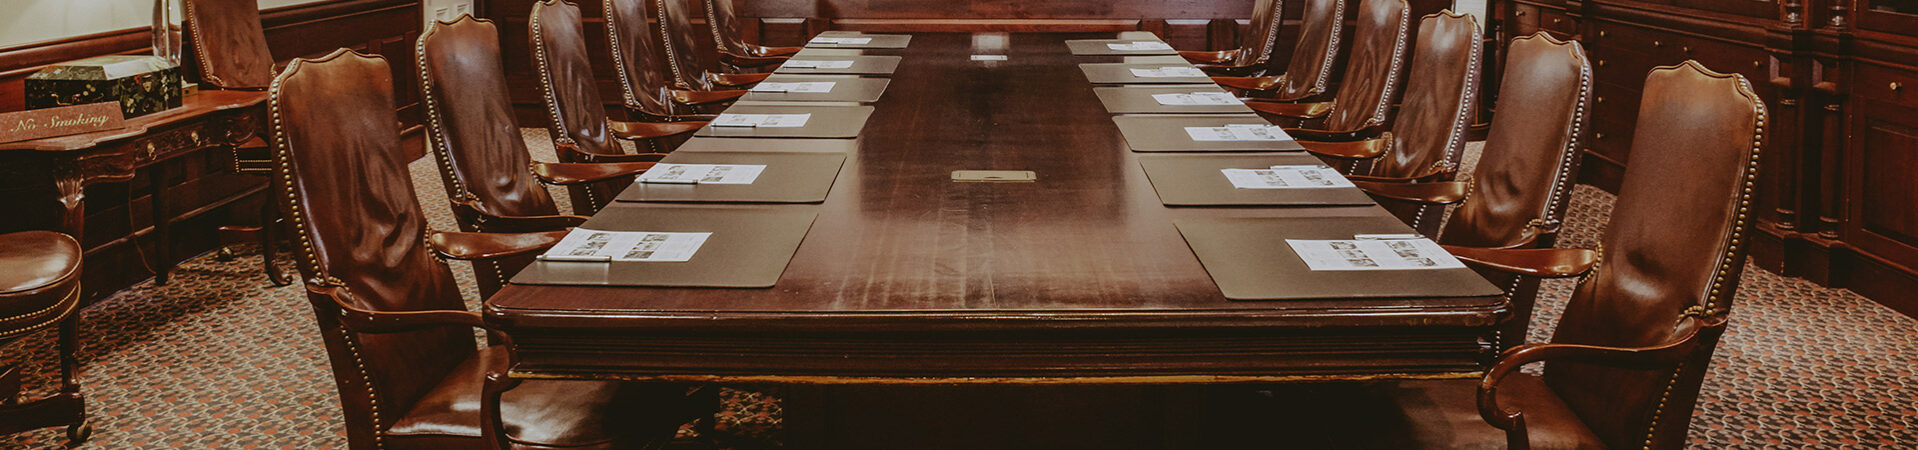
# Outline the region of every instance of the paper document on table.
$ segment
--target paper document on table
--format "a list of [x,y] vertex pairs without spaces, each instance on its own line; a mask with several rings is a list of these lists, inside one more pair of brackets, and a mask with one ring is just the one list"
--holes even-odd
[[1242,104],[1240,100],[1228,93],[1220,92],[1193,92],[1191,93],[1175,93],[1155,94],[1151,95],[1160,105],[1171,106],[1225,105]]
[[1220,169],[1236,189],[1281,189],[1354,187],[1352,183],[1329,167],[1309,165],[1282,165],[1264,169]]
[[690,259],[710,236],[709,232],[688,233],[684,232],[625,232],[603,231],[575,228],[558,243],[538,258],[545,261],[626,262],[684,262]]
[[1448,269],[1465,268],[1464,264],[1428,238],[1413,239],[1353,240],[1301,240],[1287,239],[1288,243],[1312,271],[1410,270],[1427,269]]
[[859,45],[869,44],[872,39],[863,37],[856,38],[850,37],[832,37],[820,36],[812,38],[809,42],[816,44],[836,44]]
[[789,60],[782,64],[782,67],[799,69],[803,68],[810,69],[846,69],[851,67],[855,61],[847,60]]
[[787,93],[826,93],[831,91],[837,82],[762,82],[751,88],[752,92]]
[[1207,76],[1203,72],[1196,68],[1187,66],[1166,66],[1168,67],[1150,68],[1132,68],[1128,70],[1136,77],[1143,78],[1164,78],[1187,77],[1203,77]]
[[1140,51],[1169,50],[1173,49],[1170,45],[1162,42],[1148,41],[1135,41],[1127,43],[1111,43],[1107,44],[1108,48],[1115,51]]
[[1191,140],[1198,141],[1289,141],[1294,140],[1279,127],[1266,124],[1231,124],[1219,127],[1184,127]]
[[711,120],[710,125],[717,127],[764,127],[768,128],[787,127],[803,127],[810,118],[811,113],[799,114],[742,114],[724,113]]
[[765,169],[767,165],[699,164],[681,164],[659,163],[638,177],[637,181],[644,183],[683,184],[751,184]]

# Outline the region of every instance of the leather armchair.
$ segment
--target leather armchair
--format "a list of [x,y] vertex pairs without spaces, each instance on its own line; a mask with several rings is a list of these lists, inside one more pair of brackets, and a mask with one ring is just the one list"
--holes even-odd
[[700,0],[706,15],[708,27],[722,66],[730,72],[738,72],[742,69],[762,67],[783,62],[801,50],[803,47],[768,47],[745,42],[738,17],[733,10],[731,0]]
[[[648,162],[545,163],[532,161],[518,128],[507,92],[496,26],[490,21],[463,15],[454,21],[437,21],[422,34],[415,48],[429,143],[462,231],[474,232],[525,232],[558,230],[584,223],[584,216],[562,216],[548,191],[539,184],[584,185],[642,173],[654,164]],[[534,258],[527,256],[508,258],[490,258],[475,263],[481,296],[489,296]],[[563,152],[579,152],[571,143],[557,146]],[[591,160],[593,154],[579,153],[568,159]],[[574,210],[580,214],[590,214],[592,210]]]
[[[1268,101],[1292,102],[1324,100],[1334,63],[1340,52],[1340,44],[1346,0],[1305,0],[1299,37],[1294,41],[1294,49],[1284,68],[1270,66],[1264,76],[1253,77],[1235,76],[1214,76],[1213,81],[1223,86],[1238,89]],[[1281,21],[1277,18],[1280,13],[1274,13],[1274,27]],[[1267,65],[1276,65],[1277,61],[1270,60],[1268,54]]]
[[[1689,421],[1714,348],[1723,332],[1744,265],[1748,213],[1766,119],[1766,108],[1743,77],[1709,71],[1695,61],[1654,69],[1647,79],[1633,144],[1634,164],[1625,174],[1610,223],[1597,250],[1450,248],[1456,255],[1476,267],[1537,277],[1581,277],[1550,343],[1521,345],[1505,350],[1480,380],[1380,383],[1359,388],[1363,396],[1337,395],[1338,402],[1374,406],[1359,412],[1323,415],[1324,423],[1298,424],[1302,427],[1361,422],[1368,428],[1346,445],[1362,447],[1375,441],[1430,448],[1480,448],[1507,445],[1512,448],[1684,448]],[[1540,361],[1549,362],[1539,376],[1520,372],[1520,367]],[[1371,420],[1393,420],[1403,426],[1381,430]]]
[[[654,5],[652,21],[658,24],[655,28],[677,87],[697,91],[709,91],[749,87],[769,77],[770,73],[716,73],[705,70],[706,65],[701,63],[695,39],[700,34],[692,22],[694,15],[699,14],[703,8],[685,2],[701,0],[651,0]],[[762,59],[756,61],[733,58],[733,62],[765,66],[773,64]],[[617,3],[636,3],[642,0],[608,0]],[[635,23],[627,20],[628,25]]]
[[[1287,132],[1303,140],[1355,140],[1376,137],[1384,131],[1404,68],[1411,27],[1410,6],[1403,0],[1364,0],[1361,4],[1356,31],[1359,40],[1354,43],[1339,90],[1331,102],[1297,103],[1253,100],[1245,103],[1253,110],[1295,125]],[[1318,120],[1319,126],[1312,128],[1301,128],[1296,125],[1309,120]],[[1340,23],[1333,21],[1332,26],[1337,27]]]
[[[619,122],[608,118],[599,94],[588,54],[579,7],[563,0],[546,0],[533,4],[529,24],[531,43],[549,118],[549,132],[554,138],[559,160],[563,162],[613,162],[654,161],[707,123],[702,121],[658,122]],[[575,211],[594,211],[609,202],[631,180],[611,180],[604,182],[569,186]],[[615,36],[614,56],[624,75],[628,68],[643,67],[624,60],[619,42]],[[627,87],[628,104],[648,98],[633,90],[630,77],[622,75]],[[638,155],[628,154],[616,140],[634,141],[643,151]],[[608,30],[624,30],[631,27],[622,26],[609,14]],[[608,31],[617,36],[621,31]]]
[[[1366,169],[1351,176],[1353,180],[1392,183],[1444,181],[1453,177],[1464,149],[1465,136],[1475,103],[1482,50],[1481,33],[1475,19],[1448,11],[1425,16],[1420,22],[1418,42],[1409,66],[1411,72],[1421,74],[1408,81],[1398,117],[1382,136],[1352,141],[1359,133],[1339,133],[1335,130],[1303,130],[1292,134],[1308,151],[1328,160]],[[1387,207],[1423,234],[1435,236],[1443,208],[1417,203],[1387,203]],[[1381,129],[1391,105],[1382,102],[1366,113],[1371,119],[1362,130]],[[1296,107],[1310,104],[1274,104],[1278,106]],[[1341,108],[1335,107],[1329,114],[1338,114]]]
[[1209,74],[1240,76],[1254,74],[1266,69],[1280,32],[1284,0],[1256,0],[1250,19],[1252,33],[1242,38],[1238,48],[1215,51],[1180,51],[1180,55]]
[[341,49],[316,60],[298,60],[276,78],[270,91],[269,114],[274,125],[275,187],[286,213],[298,228],[299,266],[328,350],[346,418],[349,443],[355,448],[544,448],[598,446],[624,448],[660,445],[693,414],[685,413],[692,400],[684,386],[648,386],[586,381],[517,381],[504,376],[512,364],[510,337],[493,329],[486,349],[476,351],[472,328],[488,328],[478,314],[467,311],[445,259],[489,259],[531,254],[555,243],[564,231],[523,234],[441,233],[427,229],[399,150],[400,135],[392,110],[392,74],[384,59]]
[[82,248],[73,237],[45,230],[0,234],[0,343],[8,342],[47,328],[57,326],[62,377],[61,387],[58,393],[40,399],[21,401],[21,366],[0,366],[0,417],[0,435],[48,427],[66,426],[70,445],[77,445],[87,440],[92,430],[77,377],[78,364],[77,313],[81,302],[80,275]]
[[[1495,116],[1471,183],[1448,181],[1406,183],[1354,181],[1384,203],[1436,205],[1463,201],[1443,226],[1437,240],[1442,244],[1499,249],[1552,248],[1574,183],[1594,88],[1592,66],[1577,42],[1562,42],[1541,33],[1516,39],[1507,47],[1505,75],[1502,79],[1499,114]],[[1513,317],[1491,338],[1500,350],[1525,341],[1537,293],[1539,275],[1520,276],[1482,268],[1479,272],[1496,285],[1506,287],[1508,300],[1512,303]]]
[[[666,122],[711,120],[700,107],[726,103],[745,95],[747,91],[738,89],[716,90],[703,84],[698,88],[680,83],[673,47],[660,39],[659,28],[668,25],[663,22],[656,27],[648,22],[645,0],[601,0],[610,51],[621,86],[624,106],[633,119],[654,122]],[[577,6],[566,2],[565,7],[573,8],[571,26],[562,18],[549,19],[545,25],[549,41],[546,45],[568,47],[559,53],[584,55],[585,36],[579,31]],[[589,67],[591,61],[583,59],[578,64]],[[570,15],[562,11],[549,11],[548,14]],[[560,1],[546,9],[558,9]]]
[[[191,41],[189,56],[195,63],[204,89],[263,91],[269,86],[277,68],[266,41],[257,2],[245,0],[186,0],[183,5],[186,35]],[[222,235],[235,240],[250,237],[260,242],[264,272],[275,286],[285,286],[292,282],[281,273],[275,262],[279,239],[275,235],[280,219],[271,201],[262,201],[259,226],[223,226],[219,228]],[[270,149],[264,139],[256,137],[233,145],[235,173],[266,174]]]

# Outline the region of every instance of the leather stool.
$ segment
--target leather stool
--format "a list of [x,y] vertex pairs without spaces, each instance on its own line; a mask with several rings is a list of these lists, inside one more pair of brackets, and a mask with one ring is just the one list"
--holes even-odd
[[28,402],[20,402],[21,376],[19,365],[0,368],[0,435],[40,428],[65,425],[72,444],[82,443],[90,436],[91,427],[85,413],[84,400],[75,377],[78,364],[75,354],[78,346],[76,335],[80,290],[81,247],[76,240],[65,234],[43,231],[27,231],[0,235],[0,342],[9,341],[58,324],[63,384],[58,394]]

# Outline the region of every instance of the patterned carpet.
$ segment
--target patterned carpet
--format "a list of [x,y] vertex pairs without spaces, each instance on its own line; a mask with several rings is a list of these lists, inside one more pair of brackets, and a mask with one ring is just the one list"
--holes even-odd
[[[141,283],[83,311],[83,382],[96,429],[86,448],[337,448],[345,446],[337,398],[310,309],[298,287],[272,288],[259,272],[256,249],[236,245],[241,257],[226,262],[207,254],[180,265],[168,286]],[[1690,437],[1698,447],[1901,447],[1918,440],[1918,322],[1845,290],[1829,289],[1749,267],[1736,302],[1732,322],[1708,376]],[[778,400],[755,392],[728,390],[720,430],[774,441],[778,440]],[[1583,185],[1576,191],[1562,246],[1593,246],[1607,219],[1613,197]],[[0,359],[29,363],[28,380],[41,392],[51,392],[57,379],[51,332],[0,348]],[[431,160],[413,163],[412,173],[430,223],[441,229],[455,229]],[[1547,282],[1530,340],[1545,341],[1569,289],[1568,282]],[[60,428],[0,437],[0,448],[56,448],[66,441]],[[527,130],[535,158],[551,158],[543,130]],[[478,307],[469,266],[453,264],[473,307]]]

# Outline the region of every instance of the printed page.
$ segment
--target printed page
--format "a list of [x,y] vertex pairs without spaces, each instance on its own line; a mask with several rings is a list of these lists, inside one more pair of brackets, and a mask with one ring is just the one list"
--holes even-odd
[[1240,100],[1228,93],[1220,92],[1195,92],[1191,93],[1177,93],[1155,94],[1151,96],[1161,105],[1170,106],[1217,105],[1226,105],[1241,104]]
[[685,164],[676,164],[660,163],[639,176],[636,180],[645,183],[686,184],[751,184],[765,169],[765,165]]
[[1224,176],[1238,189],[1286,189],[1309,188],[1330,188],[1353,187],[1352,183],[1329,167],[1306,165],[1273,166],[1267,169],[1220,169]]
[[836,82],[803,82],[773,83],[763,82],[750,89],[755,92],[784,93],[826,93],[831,91]]
[[1136,41],[1127,43],[1111,43],[1107,44],[1109,49],[1116,51],[1138,51],[1161,50],[1169,50],[1173,48],[1170,45],[1162,42],[1148,41]]
[[1412,239],[1354,240],[1301,240],[1287,239],[1288,243],[1312,271],[1416,270],[1465,268],[1464,264],[1428,238]]
[[1263,124],[1232,124],[1220,127],[1184,127],[1192,141],[1288,141],[1293,140],[1280,128],[1275,126]]
[[744,114],[722,113],[710,122],[710,126],[723,127],[803,127],[810,118],[810,113],[800,114]]
[[855,61],[847,60],[790,60],[782,64],[785,67],[793,68],[822,69],[846,69],[851,67]]
[[604,231],[576,228],[539,258],[546,261],[625,262],[684,262],[689,260],[709,237],[711,233],[635,232]]
[[1132,68],[1128,70],[1136,77],[1143,78],[1162,78],[1185,77],[1203,77],[1206,75],[1197,68],[1186,66],[1167,66],[1169,67],[1149,68]]

